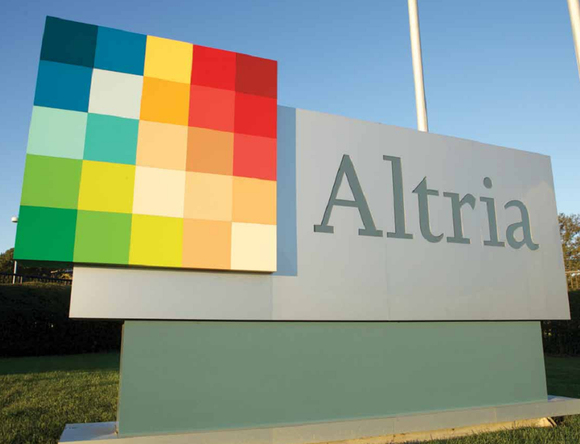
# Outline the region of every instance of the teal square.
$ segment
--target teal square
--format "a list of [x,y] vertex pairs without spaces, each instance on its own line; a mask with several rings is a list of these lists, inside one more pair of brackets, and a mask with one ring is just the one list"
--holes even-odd
[[40,61],[35,96],[34,105],[76,111],[87,112],[89,103],[92,74],[92,68],[48,61]]
[[77,210],[52,208],[45,208],[30,206],[20,206],[15,246],[14,258],[18,260],[43,261],[50,261],[70,263],[73,259],[77,213]]
[[88,160],[127,164],[134,165],[136,162],[136,154],[137,146],[139,121],[137,120],[97,114],[89,114],[88,116],[84,154],[84,159]]
[[98,28],[97,44],[95,58],[95,68],[138,75],[143,75],[144,67],[146,44],[146,35],[139,34],[103,27]]
[[94,63],[97,37],[97,26],[70,21],[52,17],[47,17],[43,39],[41,53],[41,60],[57,62],[83,66],[92,68]]
[[27,153],[29,154],[76,159],[82,159],[84,150],[87,119],[87,113],[36,106],[33,109],[28,140]]

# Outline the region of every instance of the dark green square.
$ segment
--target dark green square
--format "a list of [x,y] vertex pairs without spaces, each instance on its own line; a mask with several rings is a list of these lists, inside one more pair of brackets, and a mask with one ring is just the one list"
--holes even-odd
[[74,263],[128,264],[131,233],[132,214],[85,211],[79,211],[77,218],[76,238],[74,256]]
[[21,206],[17,228],[14,258],[18,260],[72,262],[74,249],[77,211],[69,209],[46,208],[27,206]]
[[45,27],[41,53],[41,60],[51,61],[89,67],[93,67],[94,63],[96,47],[98,27],[96,26],[51,17],[47,17]]

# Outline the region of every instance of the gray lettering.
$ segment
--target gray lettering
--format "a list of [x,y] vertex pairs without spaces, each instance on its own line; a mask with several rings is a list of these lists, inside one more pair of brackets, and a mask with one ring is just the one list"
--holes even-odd
[[[492,246],[505,247],[505,244],[502,240],[500,243],[498,236],[497,220],[495,208],[495,202],[493,198],[481,197],[480,200],[486,204],[488,218],[488,222],[490,237],[490,241],[484,241],[484,246]],[[486,188],[491,189],[493,184],[489,177],[484,177],[483,183]]]
[[432,234],[430,227],[429,215],[428,196],[438,196],[439,192],[436,190],[431,190],[427,188],[427,179],[426,176],[412,192],[418,195],[419,215],[421,233],[426,240],[433,243],[440,242],[444,235],[442,234],[436,236]]
[[470,194],[466,194],[461,200],[458,193],[444,192],[443,196],[451,198],[453,226],[454,232],[453,237],[447,237],[447,242],[451,243],[470,244],[470,239],[463,236],[462,216],[461,211],[461,207],[466,204],[470,205],[474,210],[476,201],[474,196]]
[[384,155],[383,159],[391,162],[392,166],[393,194],[394,210],[395,228],[395,232],[387,232],[386,235],[389,238],[410,239],[414,238],[412,234],[406,232],[405,220],[404,201],[403,189],[402,170],[401,158]]
[[[512,200],[505,204],[504,208],[507,209],[513,207],[520,209],[521,218],[521,222],[515,223],[508,226],[506,233],[506,238],[510,246],[515,249],[521,248],[524,244],[527,245],[530,250],[535,250],[539,248],[539,244],[534,243],[532,239],[529,215],[526,207],[520,200]],[[523,239],[519,241],[515,239],[515,231],[520,228],[522,228],[523,234]]]
[[488,222],[489,228],[490,240],[484,240],[484,246],[493,246],[504,247],[506,242],[499,241],[498,234],[497,221],[495,207],[495,202],[493,198],[484,197],[480,197],[480,201],[484,202],[487,208]]
[[[359,235],[379,237],[383,234],[381,230],[377,230],[373,220],[372,216],[352,162],[348,155],[343,155],[335,180],[331,193],[322,221],[320,225],[314,225],[314,231],[324,233],[334,233],[334,227],[329,225],[331,214],[334,206],[354,207],[358,209],[364,228],[357,231]],[[337,199],[344,175],[347,177],[348,183],[354,198],[354,200]]]

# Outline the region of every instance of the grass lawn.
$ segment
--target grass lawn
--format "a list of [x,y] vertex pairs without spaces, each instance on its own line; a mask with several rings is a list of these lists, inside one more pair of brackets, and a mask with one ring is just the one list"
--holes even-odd
[[57,443],[66,423],[99,422],[115,420],[117,404],[119,353],[13,358],[0,358],[0,444],[34,444]]
[[[119,355],[115,353],[48,357],[20,358],[0,358],[0,444],[19,444],[56,443],[66,423],[98,422],[115,420],[118,384]],[[558,420],[558,426],[550,429],[526,429],[485,434],[445,441],[435,441],[439,443],[450,442],[454,444],[516,444],[565,444],[580,443],[580,415]],[[548,390],[550,394],[574,397],[580,397],[580,358],[563,358],[547,357],[546,362],[548,381]]]

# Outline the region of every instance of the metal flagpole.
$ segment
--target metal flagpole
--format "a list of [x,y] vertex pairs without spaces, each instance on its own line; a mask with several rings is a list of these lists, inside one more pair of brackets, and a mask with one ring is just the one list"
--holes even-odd
[[410,32],[413,69],[417,115],[418,130],[428,133],[428,125],[426,104],[424,84],[420,35],[417,0],[408,0]]
[[580,77],[580,5],[579,0],[568,0],[568,5],[570,16],[571,24],[576,56],[577,64]]

